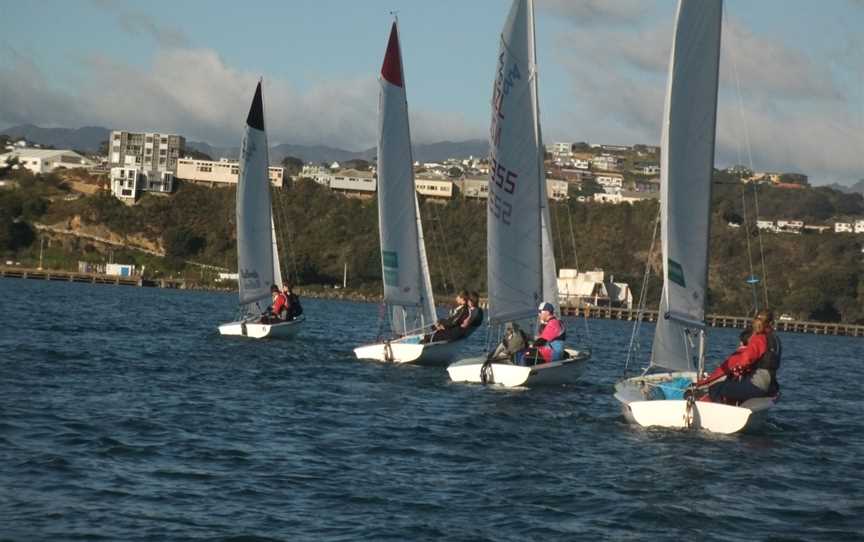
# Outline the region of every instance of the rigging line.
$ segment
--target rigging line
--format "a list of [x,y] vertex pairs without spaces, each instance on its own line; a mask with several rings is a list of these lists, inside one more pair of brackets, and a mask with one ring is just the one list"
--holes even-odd
[[569,202],[566,207],[568,219],[571,242],[572,247],[573,251],[573,257],[574,269],[578,269],[578,258],[574,232],[571,213]]
[[[747,216],[746,193],[746,185],[743,185],[741,193],[743,221],[743,226],[747,247],[747,252],[749,265],[750,277],[753,277],[754,272],[751,243],[751,233],[750,224]],[[754,284],[750,284],[751,292],[753,294],[754,314],[757,309],[756,290],[757,286]]]
[[[760,250],[761,263],[762,269],[762,279],[765,308],[769,307],[768,285],[767,268],[765,261],[764,247],[762,234],[760,229],[757,227]],[[754,201],[756,217],[758,218],[759,212],[758,191],[756,186],[754,184]]]
[[[737,100],[739,115],[744,130],[745,144],[748,156],[748,164],[751,172],[755,171],[754,167],[751,142],[750,143],[749,128],[744,113],[743,102],[743,98],[741,90],[740,79],[734,45],[730,45],[729,50],[732,63],[736,86]],[[762,270],[762,279],[764,299],[766,308],[769,304],[768,299],[767,268],[765,264],[764,251],[764,247],[761,230],[757,226],[760,250]],[[754,184],[754,194],[755,218],[757,221],[759,216],[758,195],[758,191]],[[723,9],[724,13],[724,18],[728,19],[727,9],[724,3]],[[727,43],[734,44],[736,40],[727,40]]]
[[[453,269],[447,246],[447,238],[444,231],[443,223],[441,219],[440,213],[436,208],[434,203],[429,206],[432,210],[432,222],[437,224],[437,229],[433,226],[433,231],[436,231],[444,254],[444,268],[441,272],[445,288],[445,292],[453,294],[456,290],[455,282],[453,279]],[[448,280],[450,288],[448,290]]]
[[[282,192],[271,190],[276,196],[276,203],[275,207],[278,220],[276,221],[275,225],[278,237],[280,222],[282,230],[282,248],[283,256],[286,256],[285,260],[293,260],[293,255],[291,235],[291,230],[287,215],[287,209],[283,202],[284,198]],[[284,266],[289,284],[291,284],[291,277],[290,268],[287,261],[283,262],[280,260],[280,272],[283,272],[281,268]]]
[[655,220],[649,252],[644,271],[637,312],[628,347],[627,355],[625,360],[624,373],[626,375],[631,360],[639,350],[640,346],[638,337],[643,317],[647,295],[647,289],[648,281],[651,271],[651,262],[654,256],[656,244],[657,233],[659,229],[661,218],[661,209],[658,208],[657,216]]
[[[563,244],[563,236],[561,235],[559,210],[557,209],[558,205],[547,204],[549,208],[551,221],[554,222],[555,231],[558,242],[560,259],[556,258],[556,262],[562,262],[565,260],[564,256],[565,252]],[[555,252],[555,238],[552,238],[553,256]],[[556,269],[556,277],[558,273]]]

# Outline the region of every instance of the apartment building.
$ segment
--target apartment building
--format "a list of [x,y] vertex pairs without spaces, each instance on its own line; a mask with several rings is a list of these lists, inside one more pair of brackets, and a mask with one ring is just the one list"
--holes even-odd
[[[140,192],[145,191],[168,193],[173,191],[173,181],[177,171],[177,162],[185,150],[185,138],[179,135],[155,133],[139,133],[123,131],[112,131],[109,139],[108,160],[112,173],[123,171],[126,177],[116,179],[128,181],[129,168],[137,168],[139,175],[135,175],[139,180],[133,199],[138,197]],[[112,193],[118,197],[122,195],[113,192],[113,186],[125,184],[123,182],[115,183],[115,177],[111,177]]]

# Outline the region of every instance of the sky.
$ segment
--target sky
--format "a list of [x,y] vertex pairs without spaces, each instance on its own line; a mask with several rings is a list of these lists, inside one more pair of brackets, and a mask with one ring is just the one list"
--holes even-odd
[[[266,120],[270,142],[329,146],[358,151],[375,146],[379,74],[394,10],[398,13],[413,142],[418,143],[485,138],[488,133],[491,91],[500,33],[510,2],[506,0],[269,0],[234,2],[219,0],[0,0],[0,129],[25,122],[47,127],[103,126],[113,129],[171,132],[219,146],[238,146],[256,81],[263,77]],[[808,173],[813,184],[851,183],[864,178],[864,0],[726,0],[725,5],[716,159],[719,167],[740,163],[759,171],[786,171]],[[545,142],[565,141],[618,144],[658,144],[675,9],[674,0],[535,0],[541,120]]]

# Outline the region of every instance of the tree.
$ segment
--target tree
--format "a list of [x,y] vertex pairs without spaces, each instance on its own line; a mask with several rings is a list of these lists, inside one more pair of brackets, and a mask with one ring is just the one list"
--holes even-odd
[[448,171],[448,176],[452,178],[457,178],[461,177],[463,173],[462,169],[459,168],[454,166],[455,167],[451,167]]
[[192,148],[187,148],[183,151],[187,157],[198,160],[213,161],[213,158],[208,154],[196,149]]
[[286,177],[291,176],[291,177],[295,176],[300,173],[303,167],[304,163],[301,159],[291,156],[286,156],[281,162],[281,166],[285,169],[284,173]]

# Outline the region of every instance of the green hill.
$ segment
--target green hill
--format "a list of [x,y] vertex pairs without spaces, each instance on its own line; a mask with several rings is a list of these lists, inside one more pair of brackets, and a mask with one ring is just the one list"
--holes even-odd
[[[165,258],[115,248],[114,261],[146,265],[149,274],[180,274],[206,282],[212,275],[184,262],[191,261],[232,269],[236,268],[234,189],[210,189],[183,183],[172,197],[145,195],[136,206],[126,206],[104,192],[70,201],[64,183],[55,177],[18,174],[19,188],[0,190],[0,250],[5,258],[31,262],[38,257],[39,244],[31,223],[102,227],[121,238],[143,238],[165,251]],[[744,280],[751,274],[750,263],[766,283],[771,307],[799,318],[864,323],[863,235],[826,233],[755,235],[753,189],[739,184],[715,184],[710,273],[709,312],[744,315],[752,309],[752,292]],[[274,193],[274,217],[283,250],[283,274],[297,284],[339,284],[347,262],[350,287],[374,293],[381,291],[376,201],[347,198],[305,179]],[[637,300],[658,210],[656,201],[622,206],[571,201],[551,204],[552,227],[558,266],[585,269],[601,268],[632,287]],[[435,291],[444,294],[463,287],[485,291],[485,201],[456,199],[447,203],[421,201],[421,212]],[[843,194],[827,188],[792,190],[760,186],[757,193],[760,217],[823,222],[835,216],[864,216],[864,198],[859,194]],[[55,266],[75,269],[78,260],[105,261],[105,249],[83,240],[53,241],[45,261]],[[655,251],[647,295],[651,306],[659,296],[659,254]],[[726,223],[748,216],[750,225],[733,229]],[[767,272],[762,274],[761,263],[763,253]],[[751,235],[748,255],[747,231]]]

